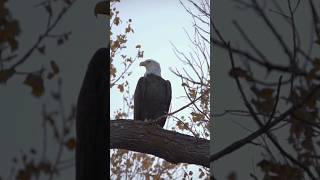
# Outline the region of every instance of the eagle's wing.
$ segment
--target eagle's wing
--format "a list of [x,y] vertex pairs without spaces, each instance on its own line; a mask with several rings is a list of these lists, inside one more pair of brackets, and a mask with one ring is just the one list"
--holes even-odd
[[107,84],[109,80],[107,71],[108,67],[107,62],[109,50],[105,48],[101,48],[93,56],[88,66],[78,98],[77,106],[76,125],[76,180],[89,180],[87,179],[103,180],[107,179],[107,166],[109,154],[107,154],[107,144],[105,140],[107,136],[108,125],[107,120],[107,108],[109,89]]
[[134,96],[134,120],[144,120],[143,117],[143,109],[141,109],[145,106],[143,104],[144,102],[144,98],[146,87],[146,81],[145,77],[141,77],[138,81],[135,91]]

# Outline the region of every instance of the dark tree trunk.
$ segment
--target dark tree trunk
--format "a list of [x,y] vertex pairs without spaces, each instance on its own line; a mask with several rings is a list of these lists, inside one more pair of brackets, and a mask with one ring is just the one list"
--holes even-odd
[[110,122],[110,148],[125,149],[145,153],[151,154],[164,159],[169,162],[174,163],[185,163],[201,165],[205,167],[209,168],[209,140],[198,138],[191,136],[163,129],[158,126],[148,124],[142,121],[122,120],[114,120]]
[[107,132],[109,126],[107,122],[107,110],[109,87],[107,84],[109,82],[107,69],[108,71],[107,59],[109,56],[109,50],[105,48],[102,48],[95,52],[88,66],[78,98],[76,124],[76,136],[77,140],[76,153],[76,180],[107,180],[109,170],[107,166],[109,154],[108,155]]

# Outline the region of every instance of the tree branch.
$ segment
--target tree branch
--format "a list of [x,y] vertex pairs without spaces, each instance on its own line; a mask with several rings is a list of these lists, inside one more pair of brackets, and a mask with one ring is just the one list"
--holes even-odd
[[209,140],[195,137],[179,133],[178,132],[170,131],[160,128],[159,126],[151,125],[143,121],[132,120],[122,119],[117,120],[110,120],[110,149],[125,149],[145,153],[151,154],[164,159],[169,162],[174,163],[185,163],[201,165],[209,168]]

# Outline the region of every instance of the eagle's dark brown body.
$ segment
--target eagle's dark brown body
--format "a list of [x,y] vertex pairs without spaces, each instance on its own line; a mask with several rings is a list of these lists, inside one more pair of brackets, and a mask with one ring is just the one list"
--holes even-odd
[[[165,80],[159,76],[153,74],[149,74],[145,77],[141,77],[138,82],[136,88],[134,96],[134,119],[136,120],[155,119],[168,113],[170,105],[172,93],[171,89],[171,85],[169,81]],[[166,121],[166,116],[158,121],[158,125],[162,127],[164,126]]]

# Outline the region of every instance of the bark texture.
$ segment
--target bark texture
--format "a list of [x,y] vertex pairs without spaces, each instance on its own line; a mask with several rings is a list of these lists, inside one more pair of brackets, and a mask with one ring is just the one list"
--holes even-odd
[[171,131],[163,129],[158,126],[146,123],[147,122],[128,120],[123,119],[121,120],[114,120],[110,121],[110,149],[125,149],[138,152],[144,153],[151,154],[164,159],[169,162],[174,163],[184,163],[200,165],[210,168],[209,161],[209,140],[195,137]]

